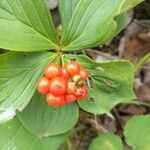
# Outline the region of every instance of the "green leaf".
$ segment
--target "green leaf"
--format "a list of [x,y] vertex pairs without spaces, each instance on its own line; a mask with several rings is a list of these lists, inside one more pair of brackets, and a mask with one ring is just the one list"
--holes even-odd
[[2,0],[0,3],[0,47],[6,49],[18,51],[39,51],[44,50],[55,49],[57,48],[56,44],[57,42],[56,38],[54,24],[53,26],[51,15],[50,17],[49,11],[46,5],[46,1],[40,0]]
[[88,94],[87,98],[84,100],[79,100],[78,102],[81,108],[88,112],[98,114],[108,113],[114,106],[120,103],[127,103],[131,101],[131,100],[135,98],[135,95],[133,91],[134,70],[134,68],[132,64],[127,61],[123,60],[118,60],[107,62],[101,62],[101,63],[93,61],[84,56],[78,55],[80,56],[66,55],[66,59],[68,60],[72,58],[76,58],[76,60],[80,62],[81,66],[88,68],[91,76],[92,82],[92,86],[89,91]]
[[32,101],[29,104],[25,109],[24,111],[18,114],[20,120],[29,131],[41,138],[42,137],[46,137],[50,136],[64,133],[70,129],[75,125],[78,120],[78,113],[79,115],[78,109],[78,105],[75,103],[70,104],[62,107],[50,107],[46,102],[46,101],[45,97],[41,96],[37,93],[33,96],[33,97]]
[[16,118],[5,124],[0,125],[0,149],[3,150],[57,150],[57,149],[61,143],[63,143],[66,136],[65,134],[63,135],[54,136],[46,138],[42,138],[40,139],[37,137],[28,132],[24,127],[19,121],[17,118]]
[[111,133],[104,133],[102,134],[101,134],[93,140],[91,144],[90,145],[89,150],[123,150],[123,147],[121,139],[120,140],[119,136],[116,135]]
[[4,54],[0,55],[0,122],[7,121],[7,120],[12,118],[15,114],[16,110],[22,111],[26,106],[34,94],[36,88],[36,84],[38,79],[42,74],[43,69],[45,65],[52,61],[57,55],[53,53],[46,52],[38,53],[22,53],[11,52]]
[[138,4],[144,1],[145,0],[123,0],[121,4],[119,9],[118,14],[120,14],[134,7]]
[[117,28],[115,34],[116,35],[120,33],[127,25],[127,19],[128,15],[126,11],[125,13],[123,13],[116,17],[115,20],[117,23]]
[[63,51],[76,50],[83,49],[97,46],[101,44],[102,44],[115,35],[117,28],[117,23],[114,19],[115,17],[139,3],[143,1],[144,0],[113,0],[115,1],[109,0],[71,0],[73,1],[67,0],[59,0],[59,11],[60,11],[63,28],[61,42],[61,46]]
[[150,150],[150,115],[147,115],[143,116],[138,116],[133,118],[125,125],[125,129],[124,132],[127,143],[131,146],[132,146],[133,150]]

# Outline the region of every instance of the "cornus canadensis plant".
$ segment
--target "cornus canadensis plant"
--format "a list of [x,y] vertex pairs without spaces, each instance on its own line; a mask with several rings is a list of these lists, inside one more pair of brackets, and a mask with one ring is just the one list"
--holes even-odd
[[[135,98],[133,90],[134,68],[130,62],[123,60],[119,60],[99,62],[92,60],[86,56],[82,55],[73,55],[72,51],[81,50],[101,45],[119,33],[124,27],[124,19],[126,15],[126,11],[143,1],[144,0],[58,0],[58,6],[61,19],[62,29],[61,36],[57,34],[56,29],[53,23],[51,15],[46,4],[46,0],[0,0],[0,48],[7,50],[6,52],[0,55],[0,136],[0,150],[12,149],[19,150],[54,150],[58,148],[61,143],[63,143],[69,134],[70,129],[74,127],[77,122],[80,108],[90,113],[97,114],[101,114],[108,113],[113,107],[119,103],[127,103]],[[97,143],[102,143],[101,150],[108,149],[103,140],[109,140],[112,146],[115,146],[114,150],[122,150],[121,140],[113,134],[108,135],[103,135],[92,143],[90,149],[94,150],[98,150]],[[130,122],[126,129],[126,134],[128,138],[128,130],[130,125],[134,128],[134,123]],[[130,141],[130,146],[136,147],[134,142]],[[146,121],[149,116],[141,119]],[[145,125],[141,124],[139,128]],[[139,118],[135,121],[139,122]],[[131,139],[127,138],[127,142]]]

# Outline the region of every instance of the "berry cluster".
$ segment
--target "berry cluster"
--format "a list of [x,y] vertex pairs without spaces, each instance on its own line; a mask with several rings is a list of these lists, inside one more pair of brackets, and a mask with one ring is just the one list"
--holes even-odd
[[57,64],[50,64],[45,68],[44,73],[45,77],[40,78],[38,83],[37,88],[38,92],[41,94],[47,95],[46,99],[48,104],[48,105],[55,106],[63,106],[64,104],[73,102],[76,100],[80,100],[85,98],[87,94],[88,90],[87,85],[86,87],[85,81],[88,77],[89,75],[88,71],[84,68],[81,67],[79,63],[74,60],[72,60],[65,66],[61,67]]

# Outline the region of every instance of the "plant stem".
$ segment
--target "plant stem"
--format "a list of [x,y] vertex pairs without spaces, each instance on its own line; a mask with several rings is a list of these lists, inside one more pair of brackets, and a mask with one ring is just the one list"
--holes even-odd
[[131,103],[137,105],[142,105],[146,107],[149,107],[150,109],[150,104],[145,102],[138,101],[135,101]]
[[67,138],[66,141],[67,146],[68,150],[72,150],[72,146],[71,142],[69,138]]
[[62,54],[60,54],[61,61],[61,65],[64,66],[65,66],[64,55]]
[[135,72],[137,72],[141,69],[143,65],[149,62],[150,62],[150,53],[148,53],[140,59],[135,65]]
[[98,131],[99,128],[98,123],[97,116],[98,115],[94,114],[95,126],[97,129]]
[[98,134],[101,132],[105,133],[110,132],[100,124],[99,123],[94,120],[96,119],[88,119],[88,121],[93,128],[95,129]]
[[90,81],[91,80],[87,79],[87,85],[90,90],[91,88],[91,86]]

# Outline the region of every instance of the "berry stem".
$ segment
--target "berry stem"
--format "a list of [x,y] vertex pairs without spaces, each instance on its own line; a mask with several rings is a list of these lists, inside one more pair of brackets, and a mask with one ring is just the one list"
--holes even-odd
[[64,66],[65,66],[64,55],[62,54],[60,54],[61,61],[61,65]]
[[87,79],[87,85],[90,90],[91,88],[91,86],[90,81],[91,80]]

